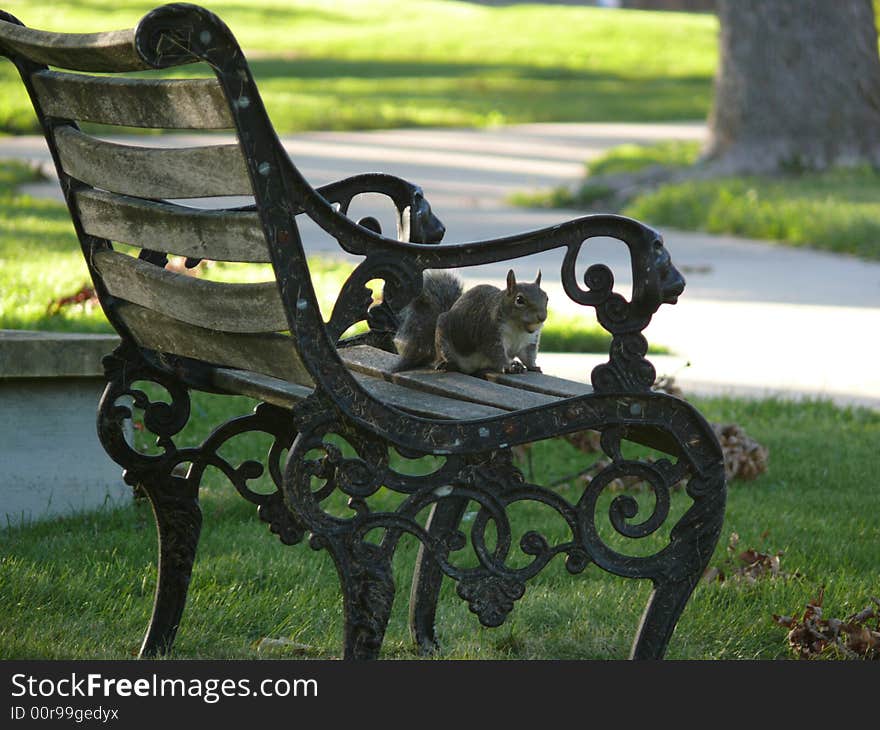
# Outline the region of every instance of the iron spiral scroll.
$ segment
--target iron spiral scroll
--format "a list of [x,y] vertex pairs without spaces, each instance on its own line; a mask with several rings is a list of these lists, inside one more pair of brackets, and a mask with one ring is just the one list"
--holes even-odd
[[[98,434],[109,455],[124,468],[124,481],[136,488],[149,487],[156,492],[155,498],[171,499],[187,497],[197,501],[199,488],[207,468],[213,467],[223,474],[241,496],[258,507],[258,515],[285,544],[294,544],[302,540],[304,531],[282,500],[283,457],[296,435],[288,410],[261,402],[251,413],[230,419],[212,431],[202,443],[195,446],[178,446],[176,441],[190,420],[191,402],[189,390],[173,372],[173,359],[165,356],[163,365],[148,362],[137,349],[124,344],[103,360],[107,384],[98,409]],[[256,431],[272,438],[264,463],[251,459],[235,465],[220,454],[221,447],[236,438]],[[125,422],[134,420],[134,410],[141,411],[144,430],[155,436],[156,453],[146,453],[135,446],[126,435]],[[257,492],[248,483],[261,477],[268,472],[276,491]],[[141,383],[163,390],[165,395],[154,401]]]

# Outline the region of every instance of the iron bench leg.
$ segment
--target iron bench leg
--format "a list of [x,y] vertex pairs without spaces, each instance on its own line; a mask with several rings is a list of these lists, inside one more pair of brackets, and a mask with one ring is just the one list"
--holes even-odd
[[[435,652],[439,647],[435,633],[435,616],[443,575],[441,568],[422,543],[420,547],[414,572],[410,600],[410,632],[421,653],[428,654]],[[439,536],[456,529],[461,521],[468,502],[467,498],[449,498],[440,500],[433,505],[426,523],[426,530],[433,536]]]
[[315,549],[326,547],[332,556],[338,572],[343,595],[344,619],[344,659],[365,660],[378,659],[391,611],[395,591],[390,556],[381,547],[344,537],[325,539],[313,537],[310,544]]
[[164,479],[138,481],[138,485],[147,495],[152,505],[158,532],[159,553],[157,586],[151,620],[139,654],[142,658],[165,654],[170,651],[185,607],[191,574],[201,527],[202,517],[198,502],[197,489],[190,489],[185,479],[173,476]]
[[657,583],[648,601],[637,632],[630,655],[630,659],[662,659],[678,620],[699,580],[700,575],[693,575],[681,581],[673,582]]

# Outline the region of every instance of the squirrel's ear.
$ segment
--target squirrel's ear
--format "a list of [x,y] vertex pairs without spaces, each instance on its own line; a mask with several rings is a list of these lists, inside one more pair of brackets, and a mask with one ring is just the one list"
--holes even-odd
[[541,279],[542,273],[541,275],[541,271],[539,268],[536,279],[534,283],[536,286],[540,285]]
[[516,288],[516,282],[515,275],[513,269],[510,269],[507,275],[507,289],[508,293],[513,294]]

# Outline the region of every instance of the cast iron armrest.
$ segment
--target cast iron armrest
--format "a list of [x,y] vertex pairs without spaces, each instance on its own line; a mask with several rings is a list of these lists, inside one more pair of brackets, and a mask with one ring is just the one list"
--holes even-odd
[[[427,269],[467,267],[515,259],[553,249],[566,248],[559,278],[568,296],[577,303],[595,307],[600,324],[612,335],[612,358],[619,363],[624,359],[631,361],[626,369],[638,372],[619,372],[606,385],[644,391],[653,384],[655,372],[644,358],[648,345],[641,333],[662,303],[675,303],[685,287],[684,279],[674,266],[658,232],[632,219],[614,215],[593,215],[571,220],[555,226],[497,239],[457,244],[425,245],[403,243],[366,232],[351,238],[338,234],[337,239],[346,250],[365,254],[365,259],[353,272],[341,290],[328,326],[332,336],[337,337],[355,322],[367,318],[373,330],[394,329],[397,314],[422,289],[422,271]],[[585,243],[595,237],[612,237],[626,244],[630,253],[633,281],[631,301],[613,291],[614,277],[609,267],[602,264],[592,265],[583,275],[584,289],[579,283],[576,268],[578,254]],[[375,279],[385,280],[383,304],[368,311],[371,301],[370,293],[364,284]],[[359,239],[367,236],[371,237],[362,248]],[[609,377],[609,372],[599,371],[600,377]]]
[[[347,216],[352,200],[357,196],[363,194],[383,194],[394,203],[397,215],[397,241],[432,244],[441,241],[445,233],[445,227],[434,215],[428,202],[425,198],[421,187],[396,176],[383,173],[365,173],[346,178],[317,188],[317,192],[330,203],[339,205],[339,212]],[[357,220],[357,224],[379,234],[383,233],[376,218],[368,217]]]
[[[439,242],[445,233],[445,227],[433,214],[420,186],[401,178],[383,173],[365,173],[338,180],[316,188],[316,192],[332,205],[338,207],[338,212],[347,216],[353,199],[360,194],[378,194],[387,196],[394,204],[397,216],[397,240],[402,242],[433,243]],[[358,225],[381,234],[381,227],[373,217],[357,220]],[[258,211],[256,203],[230,209],[236,211]],[[302,208],[294,209],[294,214],[303,214]]]

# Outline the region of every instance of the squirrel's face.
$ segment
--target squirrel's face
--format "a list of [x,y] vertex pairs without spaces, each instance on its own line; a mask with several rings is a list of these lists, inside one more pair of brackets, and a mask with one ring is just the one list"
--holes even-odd
[[530,333],[537,332],[543,325],[547,317],[547,310],[548,296],[540,287],[540,272],[534,283],[521,284],[516,282],[512,270],[508,276],[508,285],[505,295],[505,308],[508,315],[508,319],[519,324],[526,331]]

